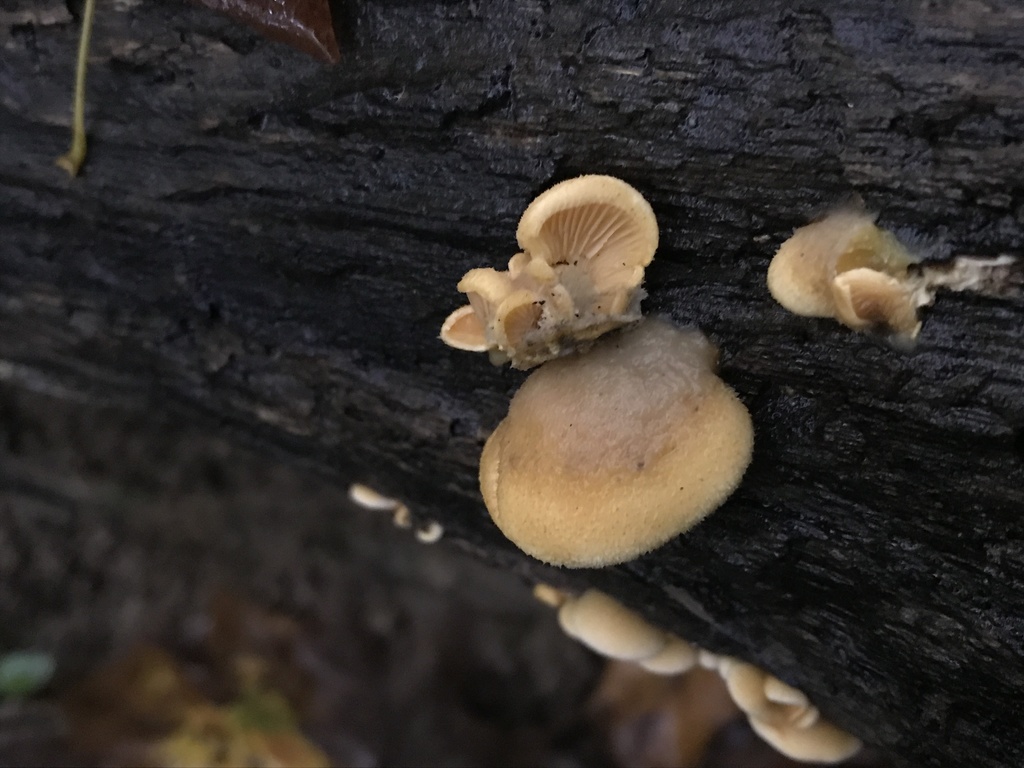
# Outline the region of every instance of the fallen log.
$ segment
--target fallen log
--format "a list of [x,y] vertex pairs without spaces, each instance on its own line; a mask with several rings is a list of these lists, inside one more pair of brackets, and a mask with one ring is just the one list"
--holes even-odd
[[[813,213],[854,195],[929,256],[1018,254],[1024,245],[1024,82],[1020,78],[1024,20],[1012,2],[951,2],[913,7],[876,0],[831,3],[826,11],[784,2],[664,4],[650,2],[351,4],[341,65],[325,68],[201,9],[170,3],[99,8],[89,83],[90,154],[82,177],[70,181],[52,162],[64,150],[77,27],[63,3],[10,0],[0,12],[0,228],[0,377],[61,396],[168,410],[344,484],[358,480],[409,503],[416,519],[440,521],[447,537],[493,564],[569,587],[596,585],[698,645],[753,660],[807,693],[830,719],[909,765],[1011,766],[1024,762],[1018,700],[1024,681],[1024,356],[1022,299],[941,293],[912,352],[902,352],[831,322],[790,316],[770,299],[764,277],[773,249]],[[532,197],[556,181],[590,171],[620,176],[649,198],[662,228],[658,256],[647,272],[645,310],[702,328],[721,349],[721,374],[751,410],[756,431],[754,460],[736,494],[694,531],[627,565],[598,571],[555,571],[528,560],[498,534],[483,508],[475,479],[479,450],[524,376],[444,347],[436,338],[442,319],[461,302],[454,283],[471,266],[501,266],[515,250],[515,222]]]

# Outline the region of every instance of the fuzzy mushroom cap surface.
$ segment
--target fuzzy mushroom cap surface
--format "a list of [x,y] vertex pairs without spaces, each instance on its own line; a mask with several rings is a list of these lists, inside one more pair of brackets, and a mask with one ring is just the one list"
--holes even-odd
[[867,268],[895,276],[903,275],[912,259],[892,234],[876,226],[873,215],[857,210],[840,210],[795,231],[793,235],[781,245],[769,267],[767,281],[772,296],[784,307],[795,314],[814,317],[832,317],[836,315],[831,283],[837,275],[852,269]]
[[666,633],[650,624],[609,596],[592,588],[580,596],[563,604],[559,610],[558,619],[561,627],[568,635],[580,641],[601,655],[619,660],[634,661],[651,658],[664,649],[668,643],[669,637]]
[[600,341],[588,354],[553,361],[532,374],[513,398],[508,415],[487,441],[481,458],[480,477],[482,496],[497,527],[523,551],[545,562],[572,567],[595,567],[627,561],[656,547],[696,524],[724,501],[737,486],[752,456],[753,430],[749,413],[732,391],[714,373],[717,351],[698,330],[679,330],[665,322],[648,320],[635,328]]

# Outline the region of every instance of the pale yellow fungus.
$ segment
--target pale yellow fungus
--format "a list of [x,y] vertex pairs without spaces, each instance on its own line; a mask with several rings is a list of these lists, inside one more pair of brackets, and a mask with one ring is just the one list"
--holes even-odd
[[568,594],[556,588],[544,583],[537,583],[533,588],[532,593],[535,599],[542,603],[554,608],[560,608],[570,597]]
[[607,332],[640,319],[639,304],[644,295],[641,286],[645,267],[651,262],[659,240],[655,215],[640,193],[620,179],[591,174],[557,184],[533,201],[520,220],[516,235],[522,251],[512,257],[505,272],[486,267],[468,271],[457,286],[470,303],[450,314],[442,326],[441,339],[454,348],[472,351],[488,351],[497,365],[509,361],[517,368],[526,369],[553,358],[586,348],[593,340]]
[[392,518],[392,522],[394,526],[400,529],[409,529],[412,525],[412,518],[410,509],[403,503],[399,503],[394,509],[394,513]]
[[[349,499],[358,505],[368,510],[392,512],[392,522],[395,527],[402,529],[412,528],[412,516],[409,507],[399,500],[385,496],[365,484],[355,483],[349,486],[348,493]],[[423,531],[416,531],[416,537],[435,535],[430,525]]]
[[697,663],[701,668],[713,671],[721,671],[731,660],[727,657],[720,656],[704,649],[699,649]]
[[811,704],[805,694],[753,665],[734,659],[727,659],[720,666],[720,672],[734,701],[747,716],[753,730],[781,753],[795,760],[817,762],[839,762],[855,754],[862,746],[860,740],[821,719],[818,709]]
[[920,328],[916,313],[918,306],[908,268],[916,261],[892,233],[878,227],[873,216],[861,210],[840,210],[796,231],[778,250],[769,267],[767,281],[772,296],[785,308],[798,315],[817,317],[831,317],[856,330],[879,328],[906,338],[915,338]]
[[854,330],[863,330],[873,328],[886,328],[897,334],[910,338],[916,337],[921,327],[912,288],[908,284],[890,275],[867,268],[857,268],[837,275],[831,284],[836,319]]
[[426,544],[434,544],[442,538],[444,530],[442,525],[436,521],[430,521],[426,526],[417,529],[414,533],[415,538],[420,542]]
[[737,486],[751,458],[753,432],[749,413],[732,391],[714,373],[716,350],[697,330],[679,330],[664,322],[649,320],[637,327],[600,341],[588,354],[552,361],[532,374],[513,398],[508,415],[487,441],[481,458],[480,479],[483,498],[492,518],[505,535],[524,551],[545,562],[572,567],[593,567],[623,562],[655,548],[700,521],[723,502]]
[[579,597],[563,604],[558,613],[559,625],[570,636],[580,641],[601,655],[611,658],[629,661],[636,661],[651,658],[663,650],[668,643],[668,635],[652,625],[604,593],[591,589]]
[[699,651],[696,647],[673,635],[669,635],[668,641],[665,647],[654,656],[638,661],[639,665],[646,670],[659,675],[669,675],[680,674],[688,671],[696,665]]
[[771,294],[783,307],[796,314],[815,317],[831,317],[855,330],[879,330],[889,334],[896,343],[913,341],[921,330],[918,309],[933,303],[938,289],[975,292],[998,297],[1021,295],[1021,280],[1017,260],[1009,256],[986,258],[961,256],[949,261],[924,264],[901,244],[893,234],[877,226],[872,215],[860,210],[844,209],[799,229],[781,245],[769,267],[767,281]]
[[445,321],[441,328],[440,337],[447,345],[460,350],[475,352],[486,352],[489,347],[486,337],[485,328],[474,311],[472,305],[466,305],[451,313]]
[[750,718],[750,725],[756,733],[778,751],[793,760],[820,763],[837,763],[852,757],[862,748],[863,744],[859,739],[827,722],[820,720],[807,727],[785,726],[773,726],[754,718]]
[[[722,673],[731,696],[737,705],[747,714],[773,726],[791,725],[798,722],[809,723],[817,719],[816,710],[812,707],[804,694],[770,675],[753,665],[734,660]],[[808,719],[807,715],[811,710],[815,711],[813,717]]]

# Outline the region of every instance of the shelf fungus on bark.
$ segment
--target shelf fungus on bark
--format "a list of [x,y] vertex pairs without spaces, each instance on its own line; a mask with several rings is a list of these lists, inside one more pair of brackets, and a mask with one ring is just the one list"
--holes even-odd
[[982,258],[964,256],[938,263],[923,263],[892,234],[876,225],[874,216],[861,210],[842,209],[798,230],[780,246],[769,267],[767,281],[771,294],[783,307],[798,315],[814,317],[831,317],[856,331],[877,330],[889,335],[897,343],[911,343],[920,332],[919,308],[933,304],[937,290],[972,291],[998,297],[1020,294],[1021,275],[1016,258],[1009,256]]
[[543,561],[569,567],[594,567],[625,562],[657,547],[691,527],[715,509],[735,490],[750,460],[753,440],[752,420],[743,404],[714,372],[718,352],[697,329],[680,330],[663,321],[651,320],[600,341],[587,354],[551,361],[530,375],[512,400],[508,414],[487,441],[480,462],[480,485],[485,504],[498,528],[523,551]]
[[812,705],[803,693],[755,666],[735,659],[727,658],[722,660],[719,670],[734,701],[747,716],[753,730],[777,750],[793,760],[826,763],[840,762],[856,754],[863,747],[860,740],[822,719],[817,708]]
[[457,286],[470,302],[451,314],[442,326],[441,339],[450,346],[467,351],[488,351],[495,365],[510,362],[514,368],[527,369],[551,359],[584,349],[602,334],[639,320],[644,270],[652,259],[658,244],[658,227],[651,207],[638,191],[618,178],[590,174],[559,183],[534,200],[522,216],[516,234],[521,251],[512,257],[505,271],[483,268],[469,270]]
[[781,245],[769,267],[767,280],[770,293],[783,307],[798,315],[816,317],[831,317],[856,330],[879,328],[908,339],[916,337],[920,328],[914,287],[911,283],[908,269],[915,260],[892,233],[877,227],[874,216],[860,210],[840,210],[797,230]]
[[576,597],[565,597],[559,605],[558,620],[564,632],[600,654],[609,658],[631,661],[656,674],[669,675],[685,672],[696,664],[697,649],[679,638],[654,626],[604,593],[591,589]]

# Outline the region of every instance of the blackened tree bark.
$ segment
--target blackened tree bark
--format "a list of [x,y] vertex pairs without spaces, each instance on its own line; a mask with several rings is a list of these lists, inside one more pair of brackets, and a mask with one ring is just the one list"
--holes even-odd
[[[56,0],[2,0],[0,75],[0,372],[9,382],[91,401],[158,405],[220,428],[342,483],[358,480],[410,501],[419,517],[441,520],[448,536],[495,564],[569,586],[596,585],[700,645],[754,660],[807,692],[831,719],[910,764],[999,766],[1024,764],[1020,691],[1024,685],[1024,302],[945,293],[928,312],[917,349],[904,354],[837,325],[788,315],[770,300],[763,279],[773,248],[811,213],[854,194],[933,255],[1019,253],[1024,243],[1024,16],[1014,0],[917,4],[876,0],[797,2],[348,3],[343,64],[326,69],[201,10],[166,2],[100,8],[89,80],[91,151],[84,178],[69,181],[51,162],[64,148],[77,25]],[[662,246],[648,274],[647,310],[702,327],[722,349],[722,374],[752,410],[757,433],[754,461],[736,495],[697,530],[628,565],[596,572],[555,572],[527,561],[490,524],[476,489],[475,460],[523,376],[443,347],[435,338],[441,321],[461,301],[454,284],[468,267],[502,264],[514,251],[515,221],[530,199],[553,182],[584,172],[614,173],[638,187],[651,201],[662,227]]]

